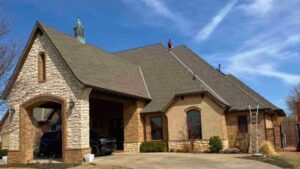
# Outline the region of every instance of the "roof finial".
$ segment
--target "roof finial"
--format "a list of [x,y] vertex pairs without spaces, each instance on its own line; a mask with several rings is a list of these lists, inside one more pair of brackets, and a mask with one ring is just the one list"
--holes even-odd
[[84,30],[84,28],[80,20],[80,17],[77,17],[77,21],[74,29],[74,37],[76,37],[80,42],[85,43]]

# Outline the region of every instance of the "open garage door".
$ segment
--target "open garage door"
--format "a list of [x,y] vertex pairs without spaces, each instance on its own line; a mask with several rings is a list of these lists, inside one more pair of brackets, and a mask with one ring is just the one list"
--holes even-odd
[[123,109],[123,105],[122,103],[105,100],[103,100],[95,98],[90,98],[90,131],[95,132],[99,135],[105,137],[112,137],[116,139],[117,143],[117,150],[123,150],[124,148],[124,138]]

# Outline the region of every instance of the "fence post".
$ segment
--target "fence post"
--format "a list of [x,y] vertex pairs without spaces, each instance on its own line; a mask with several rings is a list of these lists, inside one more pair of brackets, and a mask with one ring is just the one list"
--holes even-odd
[[298,122],[297,126],[298,124],[298,141],[297,148],[296,148],[298,153],[299,151],[300,153],[300,122]]

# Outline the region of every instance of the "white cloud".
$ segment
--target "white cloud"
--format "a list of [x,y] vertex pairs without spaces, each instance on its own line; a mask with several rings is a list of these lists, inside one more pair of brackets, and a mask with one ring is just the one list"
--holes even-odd
[[252,3],[244,5],[242,5],[238,8],[240,8],[249,14],[257,16],[261,16],[265,15],[270,12],[273,8],[274,0],[252,0]]
[[[158,20],[163,19],[167,19],[167,20],[172,22],[182,33],[186,34],[190,29],[189,25],[189,20],[185,18],[179,13],[175,12],[172,10],[165,4],[162,1],[158,0],[122,0],[126,3],[130,3],[134,5],[142,8],[143,9],[139,11],[142,15],[146,15],[150,13],[157,15],[159,18],[156,17],[152,23],[156,23]],[[168,22],[164,25],[169,26],[170,24],[170,22]],[[146,6],[147,8],[145,9],[144,7]]]
[[[249,76],[247,75],[256,76],[264,76],[273,77],[279,79],[288,84],[295,84],[300,83],[300,75],[289,73],[281,70],[279,67],[284,61],[288,61],[296,57],[299,59],[299,54],[295,51],[289,51],[287,48],[291,46],[296,45],[300,43],[300,39],[296,38],[300,35],[292,35],[284,39],[280,38],[273,39],[268,41],[264,40],[255,38],[248,41],[248,42],[242,51],[235,54],[229,59],[229,64],[227,70],[228,71],[241,76]],[[256,43],[256,45],[252,44],[252,42],[256,42],[261,40],[261,43]],[[267,41],[264,44],[263,41]]]
[[202,29],[197,33],[196,38],[195,36],[196,41],[201,41],[206,40],[217,27],[228,14],[238,1],[239,0],[232,0],[223,8],[219,11],[217,15],[213,17],[210,23],[209,23]]

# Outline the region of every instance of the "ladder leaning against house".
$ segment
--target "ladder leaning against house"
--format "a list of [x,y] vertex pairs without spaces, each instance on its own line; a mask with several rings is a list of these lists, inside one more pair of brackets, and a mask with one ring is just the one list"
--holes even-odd
[[249,153],[258,153],[259,151],[259,138],[258,123],[258,119],[259,105],[257,105],[256,111],[253,112],[251,106],[249,105],[250,120],[250,124],[249,141]]

